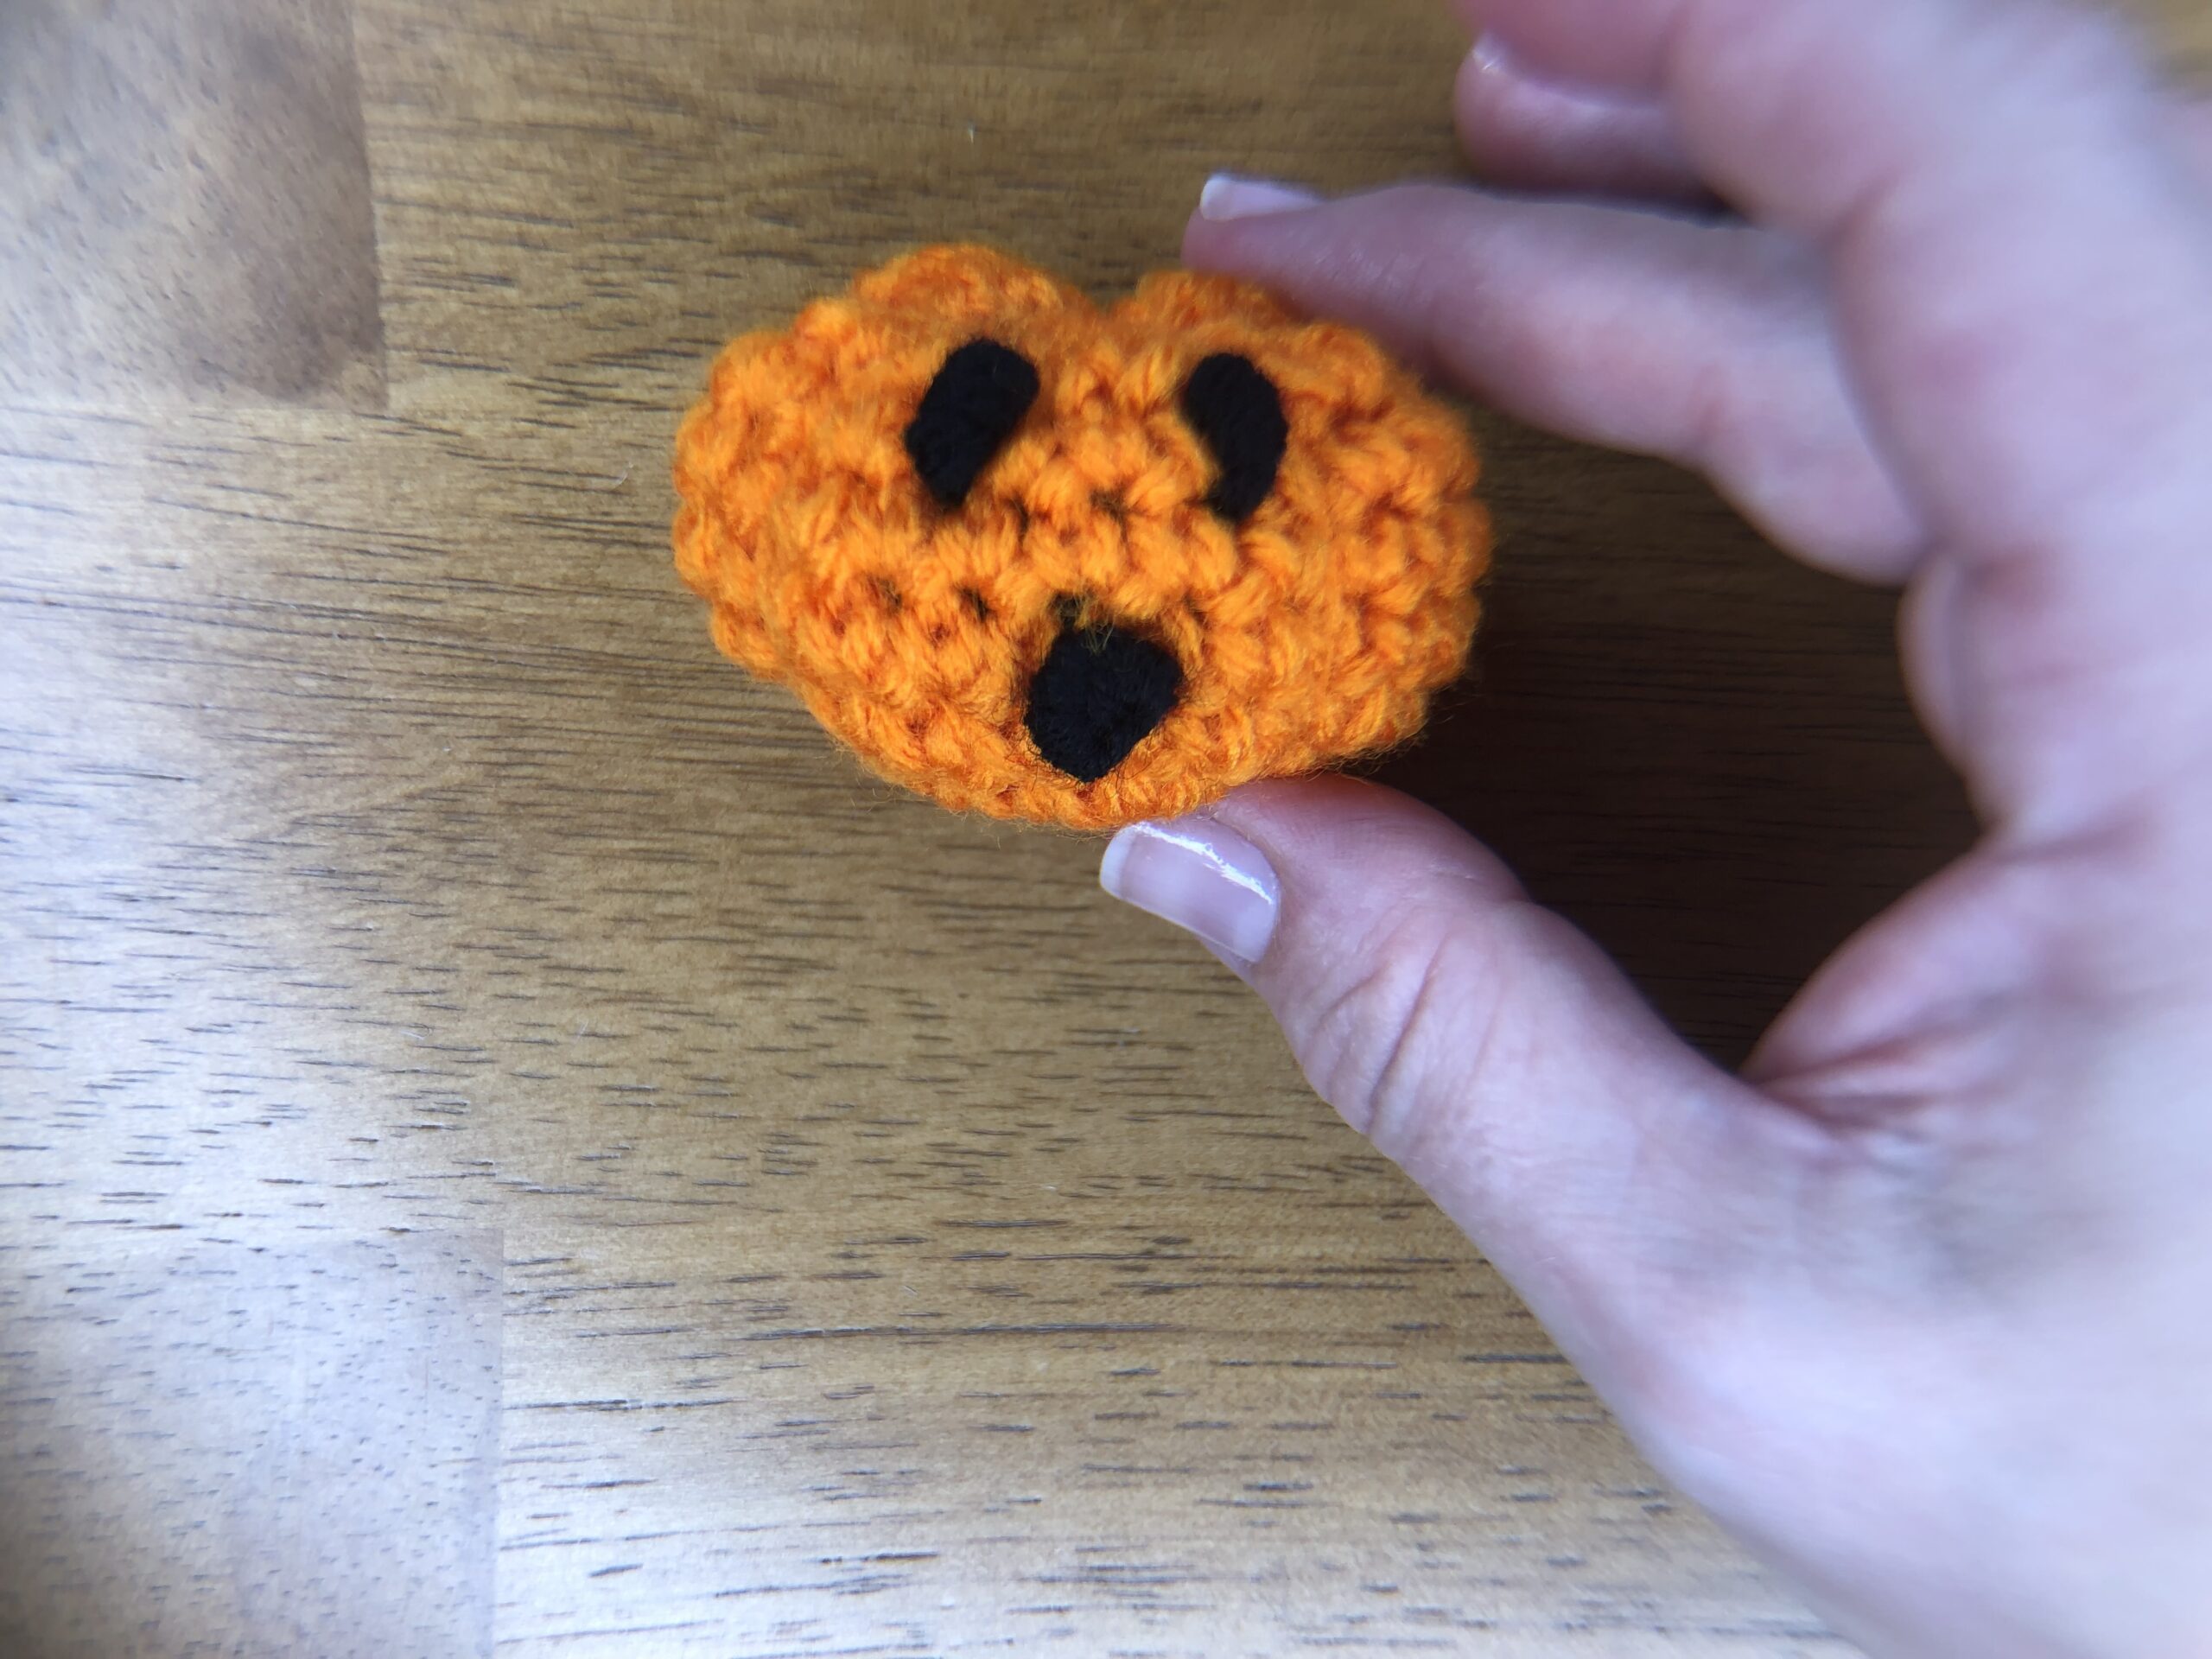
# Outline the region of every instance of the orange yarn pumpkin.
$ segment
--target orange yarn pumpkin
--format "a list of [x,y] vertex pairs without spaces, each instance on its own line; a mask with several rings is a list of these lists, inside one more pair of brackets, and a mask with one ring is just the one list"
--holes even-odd
[[755,673],[793,685],[821,722],[884,776],[953,807],[1093,830],[1185,812],[1254,778],[1302,772],[1406,740],[1420,728],[1430,693],[1459,675],[1478,615],[1475,585],[1489,563],[1489,519],[1473,496],[1478,459],[1460,423],[1360,332],[1296,318],[1254,287],[1190,272],[1157,273],[1105,311],[1050,276],[988,249],[944,245],[899,259],[803,310],[788,330],[742,336],[724,349],[677,443],[676,565],[711,609],[715,642]]

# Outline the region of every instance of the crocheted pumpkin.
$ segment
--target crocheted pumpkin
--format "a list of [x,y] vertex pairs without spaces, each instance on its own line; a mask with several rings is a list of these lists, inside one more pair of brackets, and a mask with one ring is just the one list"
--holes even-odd
[[1253,778],[1301,772],[1405,740],[1420,727],[1429,694],[1459,674],[1478,611],[1473,588],[1489,561],[1489,519],[1472,496],[1478,460],[1459,423],[1360,332],[1296,318],[1257,289],[1219,276],[1158,273],[1103,312],[1067,284],[992,250],[944,245],[899,259],[803,310],[788,330],[742,336],[724,349],[677,439],[676,562],[683,579],[709,604],[717,645],[758,674],[793,685],[819,721],[884,776],[957,808],[1096,830],[1182,813]]

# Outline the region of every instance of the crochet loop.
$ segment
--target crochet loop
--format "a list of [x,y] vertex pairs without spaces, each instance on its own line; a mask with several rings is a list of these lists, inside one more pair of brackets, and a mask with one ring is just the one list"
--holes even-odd
[[787,327],[742,336],[724,348],[677,441],[675,560],[683,580],[709,603],[715,644],[759,675],[791,685],[824,726],[883,776],[956,808],[1094,830],[1189,810],[1252,779],[1308,772],[1404,741],[1420,729],[1430,696],[1464,667],[1491,545],[1475,450],[1459,420],[1358,330],[1296,316],[1258,289],[1215,276],[1160,272],[1104,310],[1046,273],[988,248],[939,245],[861,276],[846,294],[808,305]]

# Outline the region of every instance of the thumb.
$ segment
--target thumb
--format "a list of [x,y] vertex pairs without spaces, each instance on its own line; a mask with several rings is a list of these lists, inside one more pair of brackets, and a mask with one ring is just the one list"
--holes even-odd
[[1198,816],[1123,829],[1107,849],[1101,880],[1114,895],[1195,932],[1261,994],[1317,1091],[1419,1183],[1484,1250],[1596,1387],[1649,1388],[1663,1350],[1681,1348],[1690,1286],[1704,1297],[1761,1230],[1762,1169],[1812,1127],[1707,1064],[1672,1034],[1590,940],[1528,898],[1501,863],[1446,818],[1394,791],[1340,777],[1250,785]]

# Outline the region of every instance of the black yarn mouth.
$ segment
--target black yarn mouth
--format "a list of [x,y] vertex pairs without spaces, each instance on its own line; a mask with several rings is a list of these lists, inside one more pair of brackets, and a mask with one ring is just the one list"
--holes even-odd
[[1058,635],[1031,681],[1025,724],[1041,757],[1054,768],[1086,785],[1106,776],[1164,721],[1179,699],[1185,675],[1172,652],[1138,633],[1111,624],[1069,624]]

